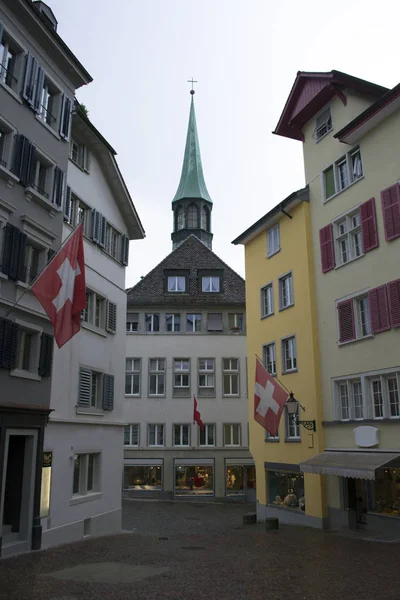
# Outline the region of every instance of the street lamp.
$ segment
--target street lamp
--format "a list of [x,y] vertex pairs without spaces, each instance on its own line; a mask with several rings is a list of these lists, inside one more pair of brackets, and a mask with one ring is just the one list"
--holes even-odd
[[292,419],[295,424],[297,425],[301,424],[308,430],[316,432],[316,420],[306,421],[300,420],[298,416],[299,410],[299,406],[304,410],[305,410],[303,406],[295,399],[292,391],[289,398],[286,403],[286,408],[288,416]]

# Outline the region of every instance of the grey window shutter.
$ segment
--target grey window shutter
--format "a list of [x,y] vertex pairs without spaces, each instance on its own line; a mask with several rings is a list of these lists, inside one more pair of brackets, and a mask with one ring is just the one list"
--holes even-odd
[[34,92],[35,94],[34,98],[33,107],[36,112],[40,112],[42,99],[42,94],[44,83],[45,73],[44,68],[38,67],[36,77],[36,84]]
[[90,153],[89,149],[85,146],[84,147],[84,170],[88,173],[90,173]]
[[107,323],[106,327],[107,331],[112,333],[116,333],[117,308],[117,306],[115,303],[108,300],[107,303]]
[[26,186],[33,183],[36,163],[36,148],[26,137],[21,134],[17,134],[15,141],[13,160],[11,171],[20,179],[22,184]]
[[57,205],[55,206],[62,207],[62,202],[65,176],[63,171],[57,167],[55,167],[54,175],[53,196],[52,203]]
[[36,90],[37,86],[37,79],[38,65],[36,60],[29,52],[26,58],[26,64],[24,84],[22,93],[23,97],[32,108],[34,108]]
[[104,216],[100,214],[100,229],[99,240],[99,244],[101,247],[105,247],[106,229],[106,220]]
[[72,101],[68,97],[64,95],[62,103],[62,109],[60,123],[60,136],[64,138],[67,142],[69,140],[70,134],[71,121],[72,107]]
[[15,369],[16,365],[18,338],[18,325],[8,319],[0,318],[0,367],[10,370]]
[[56,253],[56,251],[50,248],[49,250],[48,248],[47,260],[47,264],[49,264],[55,255]]
[[68,221],[68,223],[71,219],[72,203],[72,192],[70,186],[67,186],[66,197],[65,195],[64,212],[64,220]]
[[19,232],[19,240],[14,252],[15,258],[16,279],[21,281],[25,281],[26,277],[26,270],[25,259],[27,240],[27,236],[24,232]]
[[126,235],[122,235],[121,242],[121,263],[126,266],[128,265],[129,255],[129,239]]
[[207,327],[208,331],[222,331],[223,329],[222,314],[220,313],[209,313],[208,316],[208,320]]
[[53,336],[42,332],[41,339],[40,352],[39,359],[38,374],[42,377],[50,377],[51,373],[53,353]]
[[17,177],[21,178],[21,172],[22,158],[24,151],[24,147],[26,143],[29,143],[26,137],[21,134],[16,134],[15,139],[13,157],[12,165],[11,170]]
[[3,30],[3,26],[1,22],[0,23],[0,45],[2,41]]
[[92,209],[92,239],[93,241],[98,243],[99,241],[100,227],[100,219],[101,215],[96,209]]
[[103,410],[107,410],[110,411],[114,409],[114,375],[104,374],[103,379],[103,401],[102,406]]
[[27,236],[16,227],[9,223],[8,222],[4,230],[4,244],[3,251],[2,272],[12,280],[24,279],[24,272],[25,252]]
[[78,402],[78,406],[83,407],[90,407],[91,383],[91,370],[81,368],[79,375],[79,389]]

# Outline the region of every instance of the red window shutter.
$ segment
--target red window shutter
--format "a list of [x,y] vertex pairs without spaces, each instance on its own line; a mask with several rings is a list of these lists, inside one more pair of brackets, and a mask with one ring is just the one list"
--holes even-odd
[[392,327],[400,327],[400,279],[387,283],[387,291],[389,307],[390,321]]
[[385,237],[388,242],[400,236],[400,191],[398,183],[382,191],[381,196],[385,233]]
[[386,285],[383,285],[371,290],[368,295],[369,299],[370,314],[371,322],[371,328],[373,333],[378,333],[390,329],[389,313],[387,296]]
[[321,262],[322,272],[325,273],[333,269],[335,266],[334,243],[333,238],[333,228],[331,223],[321,229],[319,232],[320,238]]
[[351,299],[338,303],[337,307],[338,311],[339,331],[339,342],[345,342],[350,341],[355,339],[355,327],[353,305],[353,300]]
[[363,249],[364,253],[378,247],[379,243],[378,238],[375,205],[375,198],[372,198],[360,206],[360,216],[362,237]]

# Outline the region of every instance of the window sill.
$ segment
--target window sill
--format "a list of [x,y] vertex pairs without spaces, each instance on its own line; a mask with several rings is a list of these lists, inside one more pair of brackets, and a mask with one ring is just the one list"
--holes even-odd
[[373,339],[375,337],[374,334],[369,334],[369,335],[342,342],[338,342],[338,347],[346,346],[350,344],[351,344],[365,340]]
[[223,394],[222,397],[225,398],[239,398],[242,397],[238,394]]
[[108,253],[105,249],[100,247],[102,253],[112,260],[114,262],[120,266],[120,267],[125,269],[127,265],[123,265],[119,260]]
[[280,442],[280,438],[276,439],[265,438],[265,443],[278,443]]
[[25,379],[27,379],[35,381],[41,381],[42,378],[38,374],[27,371],[20,369],[15,369],[11,371],[10,372],[10,376]]
[[287,371],[282,371],[282,375],[296,373],[298,372],[298,370],[296,367],[295,369],[285,370]]
[[324,205],[325,204],[336,198],[338,196],[344,192],[345,192],[354,185],[365,178],[363,174],[361,177],[356,180],[352,182],[345,188],[344,189],[337,192],[328,198],[323,201]]
[[127,398],[136,398],[140,399],[141,397],[141,395],[139,394],[124,394],[124,397]]
[[163,399],[167,396],[165,394],[161,395],[153,394],[148,394],[148,398],[155,399]]
[[80,165],[70,156],[69,155],[69,159],[74,165],[75,166],[83,172],[87,174],[89,174],[89,170],[85,168],[86,167]]
[[81,326],[85,329],[99,335],[103,337],[107,337],[107,333],[104,330],[91,325],[83,321],[81,321]]
[[15,100],[21,104],[23,104],[23,102],[18,93],[13,90],[3,82],[0,81],[0,86],[12,96]]
[[0,279],[7,280],[8,280],[8,276],[5,274],[1,272],[0,273]]
[[352,258],[346,262],[341,264],[335,265],[334,270],[336,270],[348,265],[358,260],[364,256],[364,253],[360,254],[362,255]]
[[77,495],[72,497],[69,502],[69,505],[72,506],[83,503],[102,499],[103,495],[102,492],[93,492],[95,493],[90,493],[83,495]]
[[53,135],[59,140],[61,140],[61,138],[56,130],[54,129],[39,117],[39,116],[36,112],[36,119]]
[[137,445],[124,444],[124,448],[129,449],[135,448],[139,448],[141,446]]
[[157,444],[152,445],[148,444],[148,448],[164,448],[164,445],[155,445]]
[[22,288],[26,290],[28,290],[29,286],[30,285],[25,282],[20,280],[17,280],[15,283],[16,286]]
[[[99,408],[95,408],[85,407],[85,408],[76,406],[76,414],[92,416],[96,416],[103,417],[105,416],[104,412],[99,412]],[[111,411],[106,411],[109,412],[113,412]]]
[[19,178],[12,173],[8,168],[2,165],[0,165],[0,178],[4,179],[7,183],[7,187],[11,188],[15,185],[14,184],[19,182]]
[[278,249],[271,253],[272,254],[267,254],[266,258],[269,259],[276,255],[277,254],[281,251],[281,248],[278,248]]
[[262,315],[261,318],[261,320],[263,320],[269,317],[274,315],[274,312],[272,312],[265,315]]
[[61,212],[61,208],[54,204],[48,199],[36,190],[30,186],[25,187],[25,193],[26,199],[29,203],[32,199],[38,204],[49,211],[51,216],[55,216],[55,214]]
[[294,306],[294,302],[291,302],[293,303],[286,305],[288,306],[280,307],[279,308],[279,312],[281,312],[290,308]]
[[301,438],[285,438],[285,443],[301,443]]
[[370,418],[360,419],[340,420],[326,421],[322,421],[322,425],[325,426],[352,425],[352,426],[357,425],[371,424],[382,423],[388,424],[389,423],[394,423],[397,427],[399,423],[399,417],[382,417],[380,418]]
[[224,444],[224,447],[227,448],[239,448],[242,446],[239,444]]
[[323,135],[316,140],[315,139],[316,144],[317,144],[325,138],[331,133],[333,132],[333,128],[332,128]]

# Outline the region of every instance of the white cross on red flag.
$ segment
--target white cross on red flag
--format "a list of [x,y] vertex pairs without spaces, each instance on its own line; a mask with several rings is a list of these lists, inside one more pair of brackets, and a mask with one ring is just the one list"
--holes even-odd
[[254,419],[261,425],[273,436],[277,436],[280,419],[288,398],[288,393],[276,380],[268,371],[257,356],[256,363],[254,399]]
[[86,306],[86,293],[85,270],[82,225],[81,223],[64,244],[49,264],[43,271],[31,288],[33,292],[45,310],[54,328],[54,337],[59,348],[69,341],[80,329],[81,321],[81,312]]

